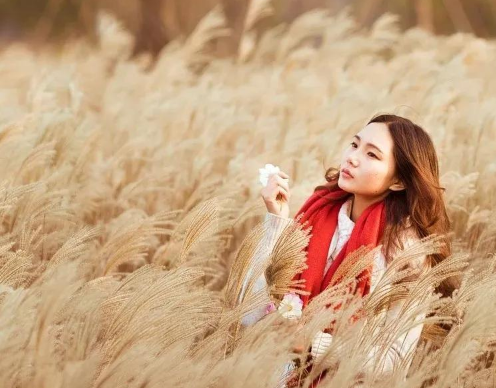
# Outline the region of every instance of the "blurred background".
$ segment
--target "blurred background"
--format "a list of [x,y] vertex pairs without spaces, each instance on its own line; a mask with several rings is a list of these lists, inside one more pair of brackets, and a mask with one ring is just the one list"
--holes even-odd
[[[28,41],[36,45],[47,43],[54,43],[81,36],[94,39],[99,11],[104,10],[116,16],[135,38],[134,55],[144,51],[156,54],[172,40],[188,36],[204,15],[217,6],[221,6],[232,34],[216,43],[215,51],[219,55],[230,55],[238,50],[239,40],[242,34],[248,6],[258,0],[128,0],[124,1],[106,0],[0,0],[0,42],[7,43],[18,40]],[[386,12],[396,13],[400,19],[400,26],[405,29],[417,26],[436,34],[451,34],[455,32],[472,33],[478,37],[490,38],[496,36],[496,0],[272,0],[270,12],[256,24],[255,28],[260,33],[267,29],[282,23],[288,23],[303,13],[315,8],[327,9],[331,13],[336,13],[348,7],[349,11],[356,19],[359,27],[368,27],[381,15]]]

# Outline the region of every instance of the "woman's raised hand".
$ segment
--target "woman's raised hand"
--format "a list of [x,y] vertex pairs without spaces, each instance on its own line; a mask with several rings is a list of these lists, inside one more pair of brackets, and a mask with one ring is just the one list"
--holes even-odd
[[290,193],[288,181],[289,175],[280,170],[278,173],[271,174],[268,179],[266,186],[262,188],[260,193],[264,201],[268,211],[269,212],[276,215],[287,218],[289,217],[289,207]]

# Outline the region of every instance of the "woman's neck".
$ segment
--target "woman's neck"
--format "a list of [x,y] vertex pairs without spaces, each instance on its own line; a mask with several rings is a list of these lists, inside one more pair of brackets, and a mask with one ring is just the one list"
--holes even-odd
[[387,192],[380,196],[370,197],[366,197],[354,194],[352,198],[350,218],[355,224],[358,219],[365,209],[374,203],[379,202],[387,196],[388,192]]

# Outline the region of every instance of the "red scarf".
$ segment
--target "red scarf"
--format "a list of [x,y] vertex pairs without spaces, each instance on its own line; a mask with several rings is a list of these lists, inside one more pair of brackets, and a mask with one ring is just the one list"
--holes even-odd
[[[365,209],[356,222],[350,237],[332,263],[328,271],[324,273],[331,241],[338,223],[338,216],[341,206],[350,196],[348,192],[338,188],[336,191],[316,190],[307,200],[295,216],[303,215],[299,222],[303,224],[308,221],[302,228],[306,229],[312,225],[311,236],[309,242],[305,249],[307,253],[307,262],[308,268],[295,276],[294,280],[305,279],[304,290],[309,291],[311,295],[300,295],[304,307],[309,303],[311,299],[324,290],[329,284],[334,285],[341,279],[332,279],[336,271],[348,254],[363,246],[376,247],[381,239],[385,224],[385,205],[383,200],[375,203]],[[361,297],[369,293],[370,287],[370,277],[372,268],[367,268],[358,276],[359,280],[354,294],[359,293]]]

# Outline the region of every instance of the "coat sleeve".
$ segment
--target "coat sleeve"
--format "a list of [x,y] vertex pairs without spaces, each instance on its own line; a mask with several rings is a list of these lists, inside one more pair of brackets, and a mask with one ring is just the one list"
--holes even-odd
[[[264,222],[266,226],[265,232],[261,239],[259,244],[256,248],[252,263],[243,282],[243,284],[238,301],[239,303],[245,296],[246,288],[248,283],[252,276],[253,268],[257,263],[265,262],[268,258],[274,247],[279,237],[286,226],[293,222],[293,219],[279,216],[269,212],[267,212],[264,219]],[[251,325],[255,323],[265,315],[265,306],[260,307],[260,308],[253,310],[242,318],[241,324],[245,326]],[[256,280],[252,292],[257,292],[264,289],[267,294],[267,301],[270,302],[267,290],[267,285],[265,275],[263,274]]]
[[[419,323],[403,334],[396,338],[391,347],[390,347],[382,360],[382,364],[380,370],[383,372],[388,372],[393,370],[394,365],[409,357],[408,368],[411,362],[411,354],[415,349],[420,337],[423,328],[423,324]],[[398,300],[392,304],[386,313],[386,325],[399,319],[400,312],[405,303],[405,300]],[[408,264],[413,268],[423,270],[427,268],[427,256],[420,256]],[[366,364],[366,368],[373,367],[372,363],[376,355],[380,350],[379,346],[375,346],[369,354],[369,358]],[[417,238],[408,235],[404,240],[404,245],[405,249],[417,241]],[[416,315],[414,322],[421,322],[425,317],[425,313]],[[381,259],[385,262],[384,256],[380,253]],[[415,301],[416,306],[421,301]]]

